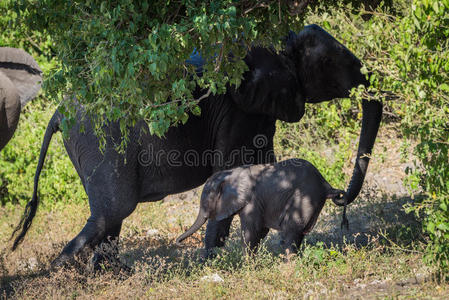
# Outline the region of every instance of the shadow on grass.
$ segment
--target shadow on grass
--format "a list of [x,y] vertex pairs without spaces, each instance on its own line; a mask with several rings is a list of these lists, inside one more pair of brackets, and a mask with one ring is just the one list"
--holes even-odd
[[398,197],[393,195],[388,197],[388,201],[374,202],[364,201],[367,199],[359,199],[359,202],[354,205],[348,207],[349,230],[340,228],[341,218],[341,210],[337,209],[335,213],[324,220],[316,227],[321,227],[311,233],[306,240],[308,244],[314,245],[319,242],[323,242],[326,247],[334,246],[340,248],[346,244],[352,245],[358,248],[368,246],[374,238],[384,244],[398,248],[409,249],[418,242],[425,242],[425,237],[422,231],[422,219],[417,217],[414,213],[406,213],[403,205],[413,205],[421,203],[425,199],[425,195],[418,195],[413,198],[406,196]]
[[10,299],[14,295],[16,290],[21,288],[21,284],[26,281],[33,280],[39,278],[48,276],[51,272],[47,270],[39,270],[39,271],[26,274],[12,275],[11,277],[10,275],[2,276],[0,279],[0,299]]
[[[356,204],[348,206],[349,230],[340,228],[341,218],[341,209],[337,208],[332,209],[333,213],[321,217],[316,227],[306,239],[305,243],[312,246],[320,244],[327,248],[334,247],[342,249],[345,245],[351,245],[359,248],[368,246],[374,240],[388,247],[400,248],[411,250],[417,242],[424,242],[424,236],[422,232],[422,221],[412,213],[407,214],[403,208],[405,204],[412,205],[420,203],[426,198],[422,195],[418,195],[413,198],[405,196],[383,196],[375,201],[369,201],[370,192],[365,192]],[[137,241],[131,239],[123,241],[127,249],[122,252],[122,256],[129,266],[134,266],[144,265],[157,272],[165,268],[162,264],[168,264],[177,268],[185,268],[188,274],[190,268],[195,268],[204,263],[204,251],[201,240],[205,235],[201,233],[196,235],[196,239],[190,238],[190,244],[183,248],[179,248],[174,244],[174,240],[162,237],[158,239],[145,239]],[[217,250],[219,257],[206,263],[206,265],[221,264],[220,269],[231,269],[242,265],[242,251],[239,225],[234,223],[231,233],[224,248]],[[263,242],[263,247],[276,256],[284,253],[280,243],[281,238],[278,233],[271,231],[267,238]],[[226,260],[222,263],[219,262],[220,258]]]
[[[417,204],[424,200],[424,196],[420,195],[413,198],[407,197],[387,196],[370,198],[369,193],[361,196],[359,201],[348,207],[348,216],[350,224],[349,231],[340,230],[341,214],[341,208],[330,208],[320,218],[316,227],[306,239],[306,243],[313,246],[323,243],[324,247],[334,247],[341,248],[349,244],[357,248],[369,246],[373,236],[387,247],[394,247],[412,250],[417,241],[423,241],[424,237],[421,229],[421,221],[413,214],[406,214],[403,208],[405,204]],[[240,232],[238,224],[234,223],[232,233],[224,248],[218,250],[218,256],[214,259],[204,262],[203,257],[202,240],[204,233],[198,233],[187,241],[186,247],[180,248],[175,245],[173,237],[163,235],[155,237],[141,236],[124,237],[121,242],[120,251],[120,256],[123,262],[135,271],[125,278],[132,276],[142,277],[148,283],[164,280],[179,276],[184,277],[201,274],[204,267],[210,267],[221,270],[229,271],[241,268],[245,263],[245,258],[242,250]],[[59,276],[65,276],[71,280],[81,282],[85,278],[93,275],[85,271],[86,265],[81,264],[68,270],[65,274],[51,274],[42,263],[37,272],[28,271],[24,274],[1,276],[0,281],[0,298],[13,298],[17,291],[44,283],[57,282]],[[263,248],[266,253],[255,259],[267,259],[263,264],[280,262],[278,258],[283,251],[279,245],[280,240],[279,234],[271,232],[263,244]],[[93,276],[111,276],[106,269],[104,274],[97,274]],[[60,245],[50,247],[52,253],[58,250]],[[122,280],[115,276],[116,280]]]

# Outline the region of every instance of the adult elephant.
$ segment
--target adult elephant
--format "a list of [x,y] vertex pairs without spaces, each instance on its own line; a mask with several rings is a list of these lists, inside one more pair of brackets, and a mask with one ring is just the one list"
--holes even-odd
[[[54,266],[62,265],[87,246],[94,247],[102,243],[118,238],[123,219],[133,212],[138,202],[157,201],[170,194],[182,192],[201,185],[215,171],[244,164],[274,162],[273,139],[276,119],[291,122],[298,122],[304,114],[305,103],[315,103],[348,96],[350,88],[369,83],[360,71],[361,63],[350,51],[317,25],[306,26],[299,34],[291,33],[287,38],[284,51],[278,54],[270,49],[255,47],[248,52],[245,61],[249,68],[239,89],[230,87],[224,95],[210,96],[199,104],[202,112],[201,116],[191,116],[186,125],[170,128],[163,139],[147,134],[141,135],[141,128],[145,125],[142,121],[129,131],[130,142],[122,156],[114,148],[114,142],[121,137],[118,123],[109,123],[106,127],[107,141],[104,153],[99,152],[99,143],[88,120],[78,122],[70,131],[68,137],[64,141],[66,149],[80,177],[89,199],[91,215],[81,232],[65,246],[62,252],[53,262]],[[369,159],[381,119],[382,105],[376,101],[363,101],[363,111],[362,128],[355,168],[347,192],[349,204],[355,199],[362,187]],[[17,247],[30,226],[38,205],[37,189],[39,176],[52,135],[58,130],[62,116],[57,111],[50,122],[46,131],[36,172],[33,198],[28,204],[17,230],[23,229],[14,241],[13,250]],[[228,234],[232,217],[218,222],[212,221],[208,223],[205,241],[208,248],[221,245]],[[94,259],[102,259],[97,254]],[[85,130],[80,132],[81,124]]]
[[42,72],[37,63],[31,55],[20,49],[5,47],[0,47],[0,151],[7,144],[12,137],[17,127],[21,109],[32,99],[36,96],[40,88],[42,79]]

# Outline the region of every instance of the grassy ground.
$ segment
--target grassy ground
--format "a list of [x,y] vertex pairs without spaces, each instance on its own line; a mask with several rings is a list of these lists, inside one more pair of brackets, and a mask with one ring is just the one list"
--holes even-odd
[[341,211],[329,202],[325,207],[315,228],[305,241],[301,255],[286,261],[281,252],[278,233],[272,231],[257,255],[251,259],[242,255],[238,227],[238,217],[234,222],[232,236],[216,258],[206,263],[202,263],[201,239],[204,235],[204,231],[189,239],[185,248],[179,248],[174,245],[174,240],[196,217],[200,189],[169,197],[162,202],[141,204],[137,209],[124,223],[121,244],[121,259],[134,270],[132,274],[116,274],[112,269],[92,275],[86,262],[82,260],[70,269],[53,272],[48,271],[49,262],[62,250],[65,243],[78,233],[89,215],[88,203],[68,204],[40,210],[25,241],[16,252],[10,253],[7,247],[9,237],[22,212],[21,207],[0,208],[0,284],[0,297],[25,299],[46,298],[78,298],[82,299],[99,298],[159,298],[163,299],[182,298],[228,298],[233,299],[266,298],[286,299],[295,298],[442,298],[449,293],[449,285],[433,281],[433,269],[422,264],[422,251],[425,246],[425,237],[421,235],[420,222],[414,215],[406,215],[402,205],[420,200],[419,195],[412,199],[402,184],[402,180],[407,163],[400,160],[399,146],[390,130],[382,130],[376,146],[376,151],[365,186],[356,204],[350,206],[348,214],[350,225],[349,231],[340,231]]

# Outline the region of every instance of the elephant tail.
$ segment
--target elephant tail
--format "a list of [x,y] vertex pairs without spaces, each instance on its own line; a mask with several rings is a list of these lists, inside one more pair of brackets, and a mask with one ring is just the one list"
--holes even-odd
[[201,228],[202,225],[206,222],[208,218],[207,218],[205,213],[201,207],[200,210],[196,220],[192,226],[185,232],[176,239],[176,245],[181,247],[182,246],[181,242],[192,235],[194,233]]
[[35,174],[34,181],[34,189],[32,199],[27,204],[23,215],[19,223],[12,234],[11,239],[15,236],[18,231],[21,230],[17,237],[15,239],[12,248],[13,252],[20,243],[21,243],[32,223],[32,221],[36,213],[39,202],[38,193],[38,183],[40,174],[43,167],[44,162],[48,148],[52,138],[53,134],[60,130],[59,126],[60,126],[61,115],[57,110],[49,122],[46,130],[41,148],[40,153],[38,164]]

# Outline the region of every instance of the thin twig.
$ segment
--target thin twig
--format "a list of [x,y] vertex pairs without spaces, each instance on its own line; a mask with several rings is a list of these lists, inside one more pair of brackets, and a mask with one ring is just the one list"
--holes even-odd
[[[184,101],[184,99],[177,99],[179,100],[175,100],[159,104],[152,104],[151,107],[154,108],[162,107],[168,105]],[[211,92],[211,91],[210,87],[207,92],[200,97],[188,102],[198,102],[210,96]]]
[[278,0],[278,20],[279,18],[278,23],[279,26],[281,23],[281,5],[280,1],[282,0]]
[[391,116],[395,118],[399,118],[399,116],[393,113],[383,110],[382,114],[385,115]]
[[175,12],[175,13],[168,17],[166,21],[165,22],[166,24],[171,22],[175,20],[175,19],[178,15],[181,7],[182,6],[180,2],[178,6],[177,4],[177,8]]
[[33,41],[31,37],[27,34],[26,37],[26,39],[32,46],[39,55],[42,55],[43,53],[43,52],[40,48],[40,47],[37,43]]
[[385,246],[386,248],[390,248],[391,249],[405,251],[403,252],[418,253],[420,254],[424,252],[422,252],[415,250],[406,249],[401,247],[395,243],[390,239],[381,231],[378,233],[386,240],[394,246],[394,247]]
[[221,48],[219,56],[217,60],[216,67],[215,65],[214,71],[217,72],[218,72],[221,66],[222,61],[223,57],[224,48],[225,46],[225,42],[223,42],[221,46]]
[[265,1],[262,2],[257,4],[252,7],[251,7],[247,9],[243,12],[244,15],[248,14],[248,13],[257,8],[262,8],[262,7],[266,8],[269,7],[269,4],[265,3],[267,2]]

